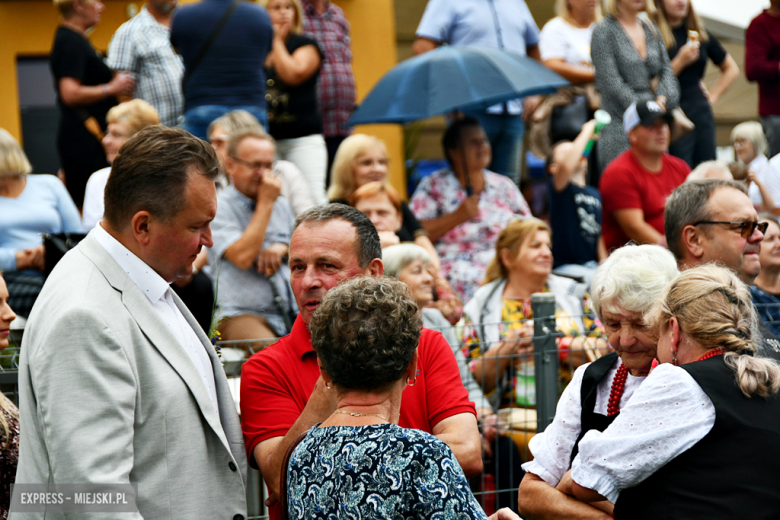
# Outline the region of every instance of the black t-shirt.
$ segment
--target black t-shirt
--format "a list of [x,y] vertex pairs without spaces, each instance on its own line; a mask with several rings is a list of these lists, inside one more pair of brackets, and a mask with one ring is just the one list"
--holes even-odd
[[55,89],[58,95],[58,104],[64,117],[77,118],[80,122],[93,115],[105,131],[106,125],[106,116],[109,109],[116,105],[116,97],[110,96],[96,103],[74,107],[64,104],[61,99],[59,89],[59,81],[63,78],[73,78],[79,81],[83,86],[94,86],[110,82],[113,77],[113,72],[105,63],[102,55],[94,49],[86,37],[61,25],[56,31],[50,59],[51,69],[54,77]]
[[[700,39],[701,45],[699,59],[682,70],[678,78],[681,91],[681,106],[686,113],[691,109],[705,106],[710,107],[699,86],[700,81],[704,74],[709,58],[716,65],[720,66],[726,58],[727,52],[712,34],[707,33],[708,37],[707,42]],[[688,42],[688,27],[684,24],[672,30],[676,41],[676,46],[668,50],[670,59],[674,59],[681,47]]]
[[[322,126],[320,116],[317,110],[316,93],[317,78],[319,74],[319,69],[308,79],[298,86],[288,86],[277,76],[274,68],[268,68],[266,72],[266,100],[268,104],[268,117],[270,134],[276,139],[287,139],[322,133]],[[322,59],[324,54],[315,40],[301,35],[290,34],[286,41],[286,47],[289,53],[293,54],[296,50],[307,45],[314,45]]]
[[590,186],[580,187],[570,182],[561,192],[556,192],[553,181],[550,181],[549,187],[550,199],[550,220],[552,232],[552,250],[555,268],[568,264],[576,264],[581,265],[591,261],[598,261],[597,252],[598,239],[601,235],[602,213],[602,203],[601,196],[598,190]]

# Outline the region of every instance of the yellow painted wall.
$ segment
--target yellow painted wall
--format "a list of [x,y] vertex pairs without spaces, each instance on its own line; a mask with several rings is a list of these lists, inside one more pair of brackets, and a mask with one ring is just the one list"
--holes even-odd
[[[17,57],[41,57],[49,55],[54,34],[59,22],[59,16],[51,1],[26,0],[22,1],[0,1],[0,127],[5,128],[18,139],[21,138],[20,115],[16,63]],[[126,9],[131,2],[123,1],[112,1],[107,3],[100,22],[91,34],[90,39],[96,48],[105,52],[111,37],[116,29],[127,20]]]
[[[7,129],[16,139],[21,139],[20,115],[16,67],[16,57],[39,57],[48,55],[59,18],[56,10],[51,1],[42,0],[0,1],[0,127]],[[362,99],[384,73],[397,63],[396,33],[393,0],[335,0],[336,4],[342,8],[351,24],[354,61],[353,66],[356,77],[358,100]],[[358,127],[356,131],[376,135],[387,143],[391,158],[391,183],[405,194],[405,177],[403,169],[402,131],[398,125],[373,125]],[[127,19],[127,6],[133,2],[108,0],[100,22],[89,37],[96,48],[105,52],[113,32]]]

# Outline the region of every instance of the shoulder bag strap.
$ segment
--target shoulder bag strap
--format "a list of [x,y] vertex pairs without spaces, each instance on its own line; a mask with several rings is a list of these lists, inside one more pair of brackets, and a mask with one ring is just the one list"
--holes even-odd
[[234,0],[226,10],[204,44],[199,51],[186,71],[182,79],[182,86],[184,86],[189,78],[196,69],[207,53],[210,47],[216,39],[235,10],[241,2],[243,0]]

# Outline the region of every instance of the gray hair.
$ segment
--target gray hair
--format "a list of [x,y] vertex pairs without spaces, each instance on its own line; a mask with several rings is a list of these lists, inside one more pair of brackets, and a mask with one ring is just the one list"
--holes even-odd
[[431,257],[426,249],[418,245],[411,243],[404,243],[385,248],[382,252],[383,256],[384,272],[386,276],[398,278],[401,270],[414,261],[419,260],[426,266],[431,264]]
[[371,221],[363,213],[348,205],[339,203],[329,203],[313,207],[297,216],[295,223],[295,228],[305,223],[316,223],[323,224],[332,220],[341,219],[349,222],[356,228],[356,238],[354,246],[360,268],[366,268],[373,259],[382,259],[382,250],[377,230]]
[[704,180],[708,179],[707,175],[712,172],[718,173],[724,176],[726,180],[733,180],[733,176],[727,164],[719,161],[712,160],[700,163],[688,176],[685,182],[690,182],[696,180]]
[[10,176],[23,176],[28,174],[33,170],[30,163],[22,148],[9,132],[0,127],[0,177]]
[[312,318],[310,325],[313,347],[325,372],[329,375],[334,385],[341,388],[368,391],[385,391],[401,378],[409,365],[420,338],[422,322],[417,305],[405,283],[385,277],[369,277],[363,276],[350,279],[327,292]]
[[757,155],[766,155],[768,148],[768,143],[761,124],[756,121],[749,121],[738,124],[734,127],[730,136],[732,145],[739,138],[745,139],[751,142]]
[[678,274],[677,264],[673,255],[665,248],[655,245],[639,245],[629,244],[614,251],[596,270],[591,283],[591,296],[594,309],[601,320],[603,309],[617,305],[631,312],[645,313],[661,295],[664,289]]
[[704,179],[685,183],[676,188],[667,200],[664,214],[665,232],[668,247],[678,261],[683,260],[684,247],[682,243],[682,231],[686,226],[702,220],[708,220],[710,215],[708,202],[714,192],[720,188],[731,188],[747,194],[747,189],[743,183],[736,181],[730,181],[718,179]]
[[210,138],[213,129],[218,125],[222,126],[226,134],[229,136],[239,131],[246,130],[255,130],[259,132],[266,133],[264,128],[256,117],[245,109],[237,109],[229,112],[213,120],[208,126],[206,135]]

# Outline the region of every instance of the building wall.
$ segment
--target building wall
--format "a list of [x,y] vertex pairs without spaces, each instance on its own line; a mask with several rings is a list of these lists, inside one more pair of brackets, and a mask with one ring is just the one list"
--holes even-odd
[[[21,139],[21,128],[16,63],[17,57],[43,57],[49,54],[54,33],[59,22],[59,16],[51,1],[43,0],[17,0],[13,1],[0,1],[0,105],[0,127],[7,129],[16,139]],[[358,102],[364,97],[383,74],[397,63],[396,31],[393,0],[334,0],[344,11],[352,27],[353,66],[356,78]],[[391,157],[391,181],[400,191],[405,192],[405,177],[403,171],[403,149],[401,128],[396,125],[373,125],[356,128],[356,132],[371,133],[386,141]],[[108,0],[101,21],[90,35],[90,40],[97,49],[105,52],[111,37],[116,29],[129,18],[128,9],[132,2],[121,0]],[[136,2],[135,7],[140,8],[142,2]]]

